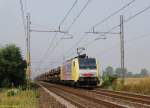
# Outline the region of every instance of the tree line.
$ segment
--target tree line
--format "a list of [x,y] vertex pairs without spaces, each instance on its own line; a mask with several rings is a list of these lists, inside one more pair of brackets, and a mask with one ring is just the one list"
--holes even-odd
[[17,86],[22,85],[26,83],[26,62],[23,58],[21,54],[21,52],[20,48],[13,44],[9,44],[11,45],[7,45],[3,47],[0,47],[0,87],[4,87]]
[[112,76],[122,77],[123,75],[122,71],[123,73],[124,72],[125,77],[145,77],[150,75],[150,74],[146,68],[141,69],[140,73],[130,72],[127,71],[127,68],[123,69],[125,70],[123,72],[122,69],[121,68],[117,68],[115,69],[111,66],[110,66],[106,67],[106,68],[103,72],[103,76],[107,75]]

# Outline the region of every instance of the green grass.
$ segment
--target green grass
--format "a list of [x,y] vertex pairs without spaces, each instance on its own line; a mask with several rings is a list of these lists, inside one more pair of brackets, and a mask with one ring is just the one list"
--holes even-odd
[[[37,91],[33,89],[31,90],[27,90],[13,89],[14,90],[10,89],[3,89],[1,90],[0,91],[0,108],[36,108],[38,107],[38,103],[37,99],[38,95]],[[12,94],[10,91],[14,91],[16,92]]]

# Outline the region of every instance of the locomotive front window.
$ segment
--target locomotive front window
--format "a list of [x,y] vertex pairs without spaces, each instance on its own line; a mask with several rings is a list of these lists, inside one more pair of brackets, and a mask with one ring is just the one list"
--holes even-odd
[[79,59],[79,68],[82,69],[96,69],[96,60],[93,58],[87,58],[85,59]]

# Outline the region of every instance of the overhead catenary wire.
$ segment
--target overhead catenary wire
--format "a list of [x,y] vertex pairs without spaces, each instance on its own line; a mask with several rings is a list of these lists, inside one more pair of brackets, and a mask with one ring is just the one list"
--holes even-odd
[[[124,20],[124,22],[127,22],[134,18],[140,14],[144,12],[150,8],[150,6],[137,13],[131,17],[127,18],[129,19]],[[108,33],[120,26],[121,25],[116,25],[118,26],[113,26],[115,27],[111,28],[112,29],[107,32]],[[80,43],[79,40],[78,42]],[[82,40],[81,39],[81,41],[82,41]]]
[[[125,40],[125,44],[127,44],[131,42],[136,41],[136,40],[148,37],[150,37],[150,33],[148,34],[140,35],[131,39]],[[102,51],[100,51],[104,53],[104,54],[113,49],[114,47],[115,49],[117,45],[118,46],[119,43],[116,44],[109,48]],[[84,45],[87,45],[86,48],[90,46],[92,42],[93,43],[96,41],[93,40],[88,43]],[[66,57],[69,57],[75,53],[73,52],[71,53]]]
[[[119,9],[108,16],[93,26],[92,27],[90,30],[94,28],[95,27],[96,27],[101,24],[105,22],[112,17],[117,14],[121,11],[128,7],[129,6],[137,0],[133,0],[131,1],[122,7],[120,8]],[[67,53],[67,55],[69,51],[70,53],[70,49],[71,50],[77,45],[81,43],[81,42],[85,37],[84,36],[86,35],[83,35],[83,37],[82,35],[80,39],[79,37],[79,40],[70,48],[69,49],[65,54]],[[117,28],[115,27],[111,29]],[[118,25],[117,26],[118,28]]]
[[[150,9],[150,6],[147,7],[138,12],[132,16],[127,18],[127,19],[124,20],[124,23],[126,23],[133,19],[139,15]],[[111,28],[111,29],[104,33],[104,34],[108,34],[112,32],[111,31],[119,27],[121,25],[119,24],[114,26]]]
[[[68,31],[69,32],[73,25],[81,15],[89,4],[92,0],[88,0],[81,10],[75,18],[72,23],[71,23],[66,31]],[[51,51],[51,52],[55,52],[54,51],[60,43],[61,42],[61,38],[60,40],[56,42],[56,44]]]
[[147,7],[142,10],[138,12],[132,16],[125,20],[125,22],[127,22],[141,14],[146,11],[150,9],[150,6]]
[[57,33],[57,31],[50,42],[50,46],[49,44],[48,48],[42,57],[42,59],[40,59],[40,61],[35,71],[37,72],[39,69],[44,60],[48,53],[51,48],[55,38],[56,38]]
[[[147,7],[138,12],[132,16],[124,20],[124,23],[126,23],[135,18],[136,17],[149,9],[150,9],[150,6]],[[115,26],[108,30],[109,31],[104,32],[104,34],[110,34],[112,31],[113,30],[119,27],[121,25],[119,24]],[[93,41],[97,41],[97,38],[93,40],[87,44],[84,45],[89,46],[91,44],[93,44]]]
[[[92,0],[88,0],[79,13],[73,21],[69,26],[67,30],[65,31],[68,31],[69,33],[69,31],[72,27],[72,26],[77,20],[86,8],[90,2]],[[53,52],[54,50],[59,44],[61,40],[61,38],[57,43],[54,49],[53,48]]]
[[[126,23],[135,18],[136,17],[149,9],[150,9],[150,6],[147,7],[138,12],[132,16],[124,20],[124,23]],[[113,30],[120,26],[120,25],[121,24],[117,25],[111,28],[111,29],[104,33],[108,34]],[[146,37],[150,35],[141,35],[143,36],[139,36],[129,41],[137,40],[135,39]],[[98,41],[95,39],[93,40],[87,44],[86,43],[87,46],[85,47],[87,47],[92,44],[93,44],[94,41]],[[124,42],[127,43],[127,41]]]
[[[126,42],[123,43],[127,44],[135,41],[141,39],[148,37],[150,37],[150,33],[148,34],[140,35],[130,39],[124,41]],[[116,44],[109,48],[102,51],[100,51],[104,53],[102,54],[105,54],[114,48],[116,48],[117,47],[119,43]]]
[[[43,62],[48,53],[51,48],[54,49],[52,47],[52,43],[53,45],[55,38],[56,40],[57,33],[58,32],[56,32],[53,37],[51,41],[50,40],[50,44],[48,48],[47,49],[46,53],[45,53],[43,57],[42,55],[42,59],[39,61],[41,61],[38,66],[36,70],[37,71],[38,71],[38,67],[40,67],[42,63],[42,60]],[[76,0],[73,4],[72,6],[67,13],[63,19],[60,23],[59,26],[59,30],[60,28],[60,27],[64,22],[71,12],[75,5],[78,1],[79,0]]]
[[[67,13],[61,22],[60,21],[59,27],[62,25],[71,12],[75,5],[78,1],[79,0],[76,0],[73,4],[72,6]],[[57,34],[56,32],[53,38],[50,43],[53,43],[57,35]],[[52,47],[52,44],[48,45],[51,47]],[[48,50],[50,49],[49,47]],[[47,50],[47,52],[48,52],[48,51]]]
[[[130,17],[125,20],[124,19],[124,23],[126,23],[133,19],[139,15],[150,9],[150,6],[147,7],[133,15],[133,16]],[[115,26],[111,28],[111,29],[104,33],[104,34],[108,34],[112,32],[111,31],[119,27],[121,25],[119,24]],[[90,42],[86,44],[86,48],[87,47],[92,44],[95,43],[93,42],[98,40],[95,39]],[[79,40],[78,43],[80,42]]]
[[71,12],[73,8],[74,8],[78,1],[79,0],[75,0],[75,1],[72,6],[67,13],[63,19],[60,23],[59,25],[61,28],[61,26],[67,18]]
[[89,4],[92,0],[88,0],[79,13],[75,18],[71,24],[69,26],[67,30],[68,32],[72,27],[73,25],[81,15]]
[[148,34],[140,35],[131,39],[125,41],[125,44],[128,43],[135,41],[139,39],[146,38],[146,37],[150,37],[150,33]]
[[25,35],[26,37],[26,24],[25,15],[24,8],[22,0],[19,0],[21,12],[21,14],[23,25]]
[[108,16],[99,22],[95,24],[92,28],[94,28],[100,25],[101,24],[102,24],[112,17],[119,13],[121,11],[128,7],[137,0],[133,0],[131,1],[119,9]]
[[[75,18],[72,23],[71,23],[66,31],[68,31],[69,33],[69,31],[72,27],[73,25],[84,11],[88,5],[91,1],[92,0],[88,0],[79,13]],[[59,42],[56,43],[58,43],[57,46],[56,45],[54,49],[58,46],[61,40],[60,38]]]
[[[71,29],[73,25],[84,11],[88,5],[92,0],[88,0],[79,13],[73,21],[69,26],[67,30],[68,31]],[[57,45],[54,49],[59,45],[60,44],[57,44]],[[60,42],[61,41],[60,39],[58,43]]]

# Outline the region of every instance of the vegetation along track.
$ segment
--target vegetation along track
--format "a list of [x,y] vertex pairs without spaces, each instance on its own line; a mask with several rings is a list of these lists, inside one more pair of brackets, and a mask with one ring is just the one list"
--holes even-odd
[[143,104],[148,105],[150,105],[150,96],[137,94],[133,93],[123,92],[119,91],[115,91],[102,89],[95,89],[97,90],[92,90],[93,93],[94,91],[94,93],[108,96],[117,98],[130,101]]
[[143,107],[146,108],[150,108],[148,105],[144,105],[139,103],[127,101],[125,100],[116,99],[115,97],[111,97],[111,99],[109,96],[105,96],[100,94],[95,93],[93,90],[88,91],[90,90],[77,89],[73,88],[60,85],[50,84],[51,83],[40,82],[42,85],[51,91],[58,95],[62,97],[66,100],[70,102],[80,108],[92,108],[90,107],[95,108],[125,108],[130,107],[139,108]]

